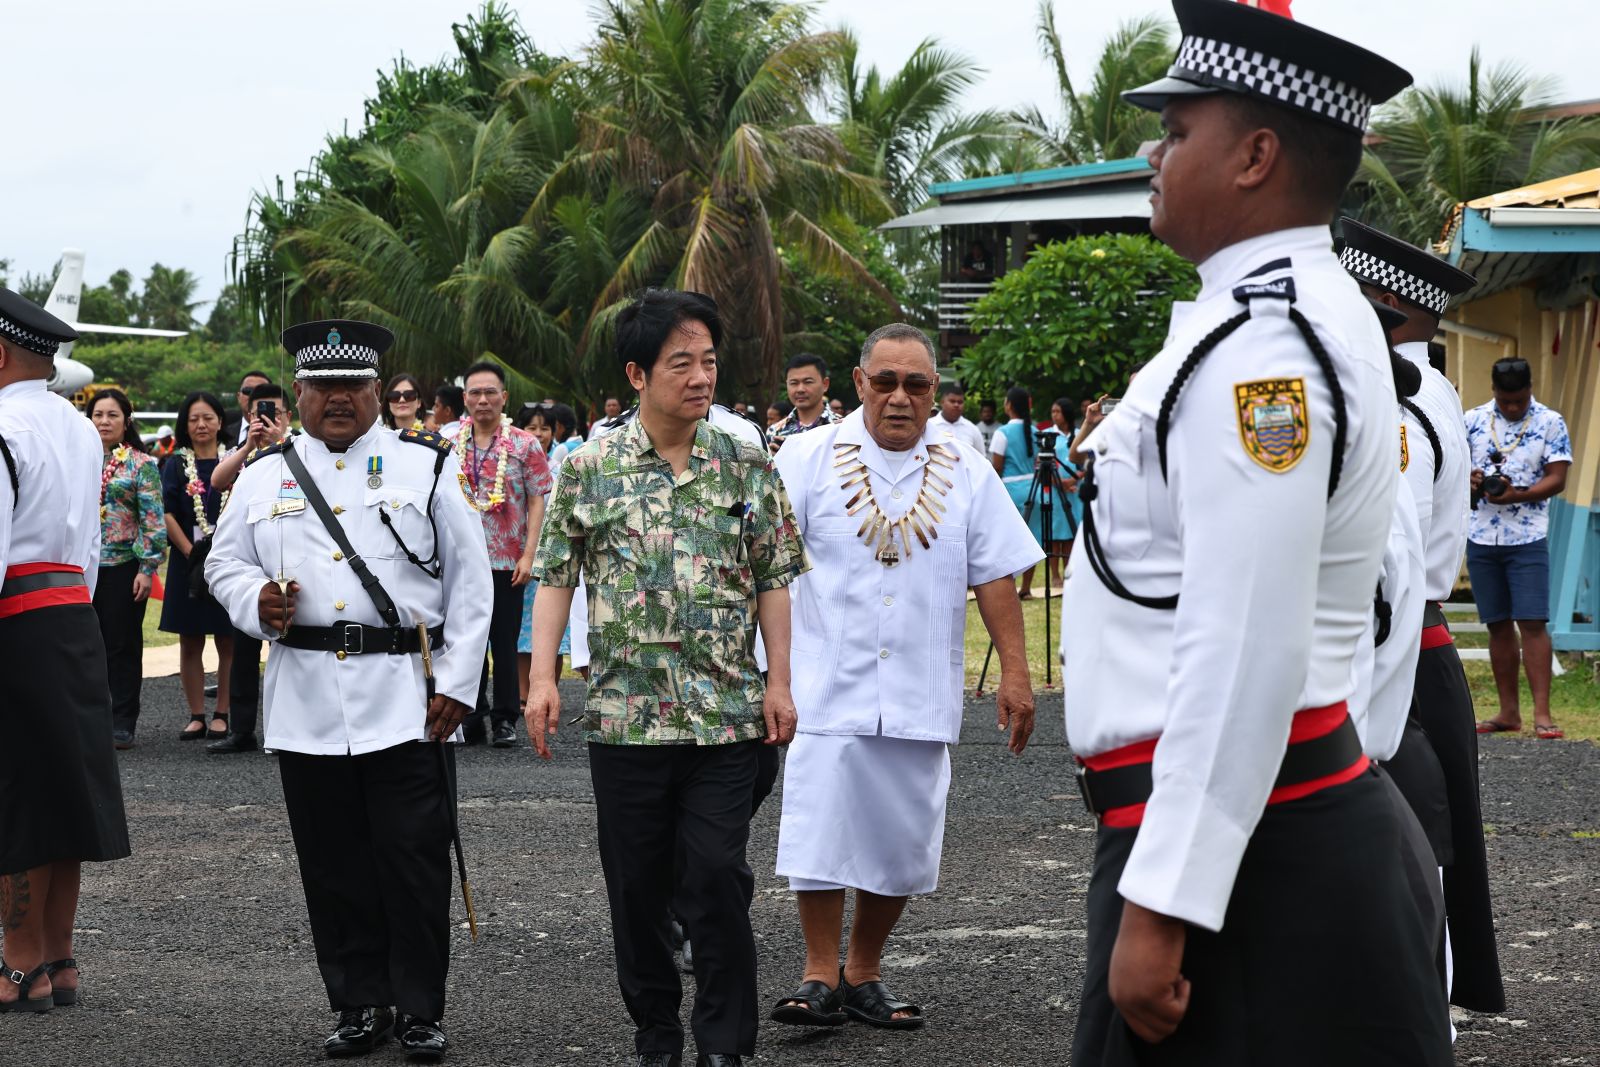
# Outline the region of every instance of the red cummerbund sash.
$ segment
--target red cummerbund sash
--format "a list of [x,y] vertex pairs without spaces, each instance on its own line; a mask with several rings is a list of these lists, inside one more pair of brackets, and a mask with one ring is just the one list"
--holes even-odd
[[73,604],[88,604],[92,602],[81,568],[59,563],[38,562],[15,565],[6,569],[0,588],[0,619],[45,607]]
[[1428,626],[1421,631],[1421,650],[1427,650],[1447,645],[1453,644],[1453,637],[1447,625],[1440,625]]
[[[1268,804],[1282,803],[1306,797],[1327,788],[1353,780],[1366,770],[1370,760],[1363,754],[1345,701],[1334,705],[1300,711],[1293,717],[1287,750],[1275,785],[1268,798]],[[1087,808],[1107,827],[1135,827],[1142,823],[1146,803],[1150,790],[1149,766],[1152,762],[1158,739],[1149,739],[1079,760],[1078,782]]]

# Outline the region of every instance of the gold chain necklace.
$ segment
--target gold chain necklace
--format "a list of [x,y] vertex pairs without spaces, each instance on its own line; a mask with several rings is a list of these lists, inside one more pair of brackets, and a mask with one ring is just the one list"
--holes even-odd
[[953,470],[960,457],[955,451],[939,444],[927,444],[928,462],[924,467],[919,492],[910,509],[898,519],[890,520],[880,506],[872,488],[868,469],[860,457],[861,444],[834,445],[836,457],[833,467],[839,472],[840,488],[847,493],[857,489],[845,506],[850,517],[864,511],[866,516],[857,533],[881,565],[892,568],[901,562],[902,554],[895,540],[898,533],[906,559],[912,554],[913,537],[927,551],[938,536],[936,524],[943,521],[947,506],[943,499],[954,486],[944,472]]

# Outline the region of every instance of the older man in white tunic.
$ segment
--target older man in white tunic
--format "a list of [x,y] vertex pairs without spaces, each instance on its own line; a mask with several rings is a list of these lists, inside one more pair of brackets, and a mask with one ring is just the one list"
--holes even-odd
[[[950,772],[948,749],[959,737],[963,703],[966,590],[973,586],[983,620],[1000,654],[999,726],[1010,731],[1010,749],[1021,754],[1033,729],[1034,711],[1020,605],[1010,576],[1034,566],[1043,556],[985,457],[930,421],[929,395],[939,380],[932,343],[915,327],[894,323],[868,337],[853,377],[863,407],[842,421],[790,439],[776,458],[814,568],[794,584],[792,656],[798,732],[787,759],[777,869],[795,889],[808,950],[803,983],[771,1013],[775,1021],[799,1025],[839,1025],[851,1017],[878,1026],[906,1030],[923,1024],[921,1008],[894,998],[880,979],[881,952],[910,895],[932,892],[937,883]],[[843,969],[838,962],[846,887],[856,889],[855,920]]]

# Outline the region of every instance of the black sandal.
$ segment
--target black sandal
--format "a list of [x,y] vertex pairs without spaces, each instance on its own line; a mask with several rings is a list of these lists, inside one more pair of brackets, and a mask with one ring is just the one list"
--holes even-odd
[[[58,1007],[69,1007],[77,1004],[79,988],[65,989],[55,986],[52,994],[54,1005]],[[79,970],[77,961],[71,957],[45,964],[46,969],[54,985],[54,980],[57,973],[64,970]]]
[[[881,980],[863,983],[858,986],[852,986],[841,978],[845,1012],[851,1017],[877,1027],[899,1030],[919,1029],[925,1023],[920,1006],[896,1000]],[[896,1012],[911,1012],[908,1018],[894,1018]]]
[[38,980],[48,974],[48,964],[41,964],[25,974],[11,968],[0,958],[0,976],[18,987],[19,996],[17,1000],[9,1003],[0,1002],[0,1013],[26,1012],[31,1013],[43,1013],[51,1011],[55,1005],[51,995],[35,998],[27,998],[26,994]]
[[[190,741],[204,739],[207,735],[206,718],[204,714],[189,716],[189,722],[184,729],[180,731],[179,740],[184,741]],[[191,731],[187,727],[197,722],[200,723],[200,729]]]
[[223,727],[220,732],[208,728],[205,735],[212,740],[224,739],[229,736],[229,716],[224,713],[213,713],[210,725],[214,727],[219,721]]
[[792,995],[779,1001],[770,1014],[771,1021],[798,1026],[840,1026],[847,1022],[848,1017],[841,1008],[842,996],[840,988],[829,988],[823,981],[813,980],[802,983]]

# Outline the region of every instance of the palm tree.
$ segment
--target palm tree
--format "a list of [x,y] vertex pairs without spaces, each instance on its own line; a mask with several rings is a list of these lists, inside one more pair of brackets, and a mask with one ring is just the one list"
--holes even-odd
[[594,103],[585,114],[582,145],[543,187],[523,218],[526,224],[544,229],[558,200],[578,189],[621,185],[647,201],[649,224],[625,254],[592,307],[581,346],[590,347],[605,332],[621,300],[643,285],[665,283],[712,294],[724,312],[724,370],[742,395],[775,389],[783,352],[782,270],[777,241],[801,251],[822,270],[853,277],[892,302],[892,297],[835,235],[831,220],[839,212],[867,222],[887,218],[893,209],[880,181],[857,169],[837,131],[815,120],[807,109],[844,44],[840,34],[811,32],[809,5],[773,0],[607,0],[587,63]]
[[898,211],[907,211],[926,201],[928,184],[964,177],[987,168],[1010,147],[1016,130],[1010,119],[999,111],[962,112],[961,98],[985,72],[970,59],[929,39],[920,42],[900,70],[885,78],[874,65],[863,71],[859,63],[859,42],[852,32],[840,30],[840,46],[827,68],[827,92],[831,113],[860,170],[883,181]]
[[1472,50],[1466,83],[1413,88],[1380,109],[1372,128],[1373,142],[1365,154],[1358,180],[1367,199],[1359,212],[1365,220],[1404,239],[1423,244],[1437,239],[1457,203],[1600,165],[1600,119],[1590,116],[1547,119],[1544,114],[1554,101],[1555,84],[1516,65],[1504,64],[1485,70],[1477,47]]
[[141,300],[143,321],[153,328],[171,330],[193,330],[197,325],[194,311],[206,302],[192,299],[200,282],[187,268],[172,269],[156,262],[144,283]]
[[1037,30],[1040,48],[1056,75],[1065,121],[1053,121],[1034,105],[1017,114],[1017,121],[1032,134],[1047,162],[1070,165],[1134,156],[1143,142],[1159,140],[1162,135],[1158,116],[1122,102],[1121,93],[1163,76],[1174,52],[1170,25],[1150,15],[1122,22],[1101,49],[1088,90],[1080,94],[1071,77],[1063,44],[1055,22],[1053,0],[1039,0]]

